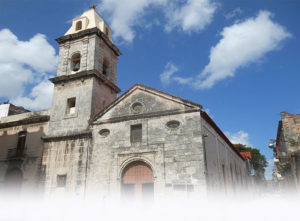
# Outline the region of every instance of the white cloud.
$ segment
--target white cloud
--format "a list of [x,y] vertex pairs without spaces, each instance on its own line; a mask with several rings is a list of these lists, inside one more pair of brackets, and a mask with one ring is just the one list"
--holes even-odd
[[47,41],[45,35],[37,34],[28,41],[21,41],[9,29],[2,29],[0,32],[0,78],[2,79],[0,82],[0,97],[7,98],[18,103],[16,104],[30,108],[35,109],[48,107],[46,104],[49,96],[45,96],[44,99],[39,99],[31,100],[30,105],[28,99],[26,104],[22,104],[18,102],[22,97],[25,102],[26,95],[25,92],[26,87],[34,87],[29,95],[31,98],[35,97],[39,97],[38,92],[45,95],[43,92],[49,89],[44,83],[44,79],[48,77],[48,74],[53,72],[56,70],[57,58],[55,50]]
[[217,8],[215,3],[210,0],[187,0],[186,3],[179,7],[178,4],[170,2],[168,6],[165,10],[166,16],[168,20],[168,24],[165,27],[166,31],[170,31],[175,28],[178,28],[184,31],[190,32],[195,31],[197,32],[203,30],[207,25],[211,23],[215,12]]
[[235,133],[227,132],[225,132],[225,134],[228,138],[233,144],[243,144],[247,146],[252,146],[249,140],[249,134],[243,131],[239,131]]
[[161,73],[160,78],[161,83],[166,86],[167,85],[171,82],[171,77],[172,77],[174,73],[178,72],[178,67],[171,62],[169,62],[165,67],[165,69],[163,73]]
[[238,7],[239,8],[236,8],[232,11],[224,15],[224,16],[227,20],[233,18],[242,14],[243,14],[243,10],[242,9]]
[[32,89],[31,93],[27,96],[22,96],[15,98],[11,101],[14,104],[18,106],[22,106],[29,109],[36,110],[45,108],[49,108],[51,105],[53,90],[54,85],[47,79],[45,79],[42,81],[34,87]]
[[98,8],[100,12],[104,14],[108,19],[110,21],[111,27],[113,31],[113,37],[116,39],[122,39],[127,42],[132,42],[135,36],[135,33],[133,27],[138,24],[142,16],[146,14],[146,9],[150,6],[160,5],[164,4],[168,0],[121,0],[123,1],[117,0],[102,0],[99,4]]
[[[185,0],[184,2],[171,0],[101,0],[98,9],[103,16],[107,18],[113,31],[113,38],[116,40],[120,40],[126,42],[132,42],[136,34],[134,29],[137,25],[141,25],[146,14],[153,11],[153,8],[158,7],[164,14],[167,20],[167,24],[165,24],[165,30],[170,31],[176,28],[185,32],[200,31],[204,29],[212,20],[217,6],[210,0]],[[161,21],[157,19],[153,21],[147,21],[143,26],[144,28],[148,28],[153,25],[161,25]]]
[[46,41],[46,36],[41,34],[37,34],[32,38],[28,41],[20,41],[11,31],[7,29],[0,30],[0,63],[7,63],[12,62],[24,65],[28,65],[36,71],[41,72],[45,72],[54,71],[56,68],[57,61],[55,49]]
[[11,98],[17,96],[23,92],[25,88],[25,84],[28,83],[32,83],[34,74],[31,70],[23,68],[23,66],[17,63],[10,62],[4,63],[0,63],[0,93],[0,97],[4,97]]
[[280,48],[282,42],[286,39],[291,37],[291,34],[286,31],[284,27],[272,21],[272,14],[267,11],[260,11],[258,15],[254,18],[250,18],[242,22],[239,22],[229,27],[225,27],[221,33],[222,38],[217,45],[211,48],[210,55],[210,62],[198,76],[190,78],[185,78],[177,77],[177,82],[188,84],[197,89],[211,88],[219,81],[223,80],[229,77],[234,77],[235,73],[239,68],[244,67],[250,64],[258,61],[269,52]]

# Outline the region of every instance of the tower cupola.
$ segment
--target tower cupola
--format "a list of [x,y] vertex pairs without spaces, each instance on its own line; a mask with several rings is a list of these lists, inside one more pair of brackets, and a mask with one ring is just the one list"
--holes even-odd
[[95,28],[97,28],[102,32],[112,41],[111,36],[111,30],[104,20],[97,12],[94,6],[91,9],[85,12],[79,17],[73,19],[72,21],[72,25],[69,30],[65,33],[65,36],[68,35],[77,33],[84,30]]

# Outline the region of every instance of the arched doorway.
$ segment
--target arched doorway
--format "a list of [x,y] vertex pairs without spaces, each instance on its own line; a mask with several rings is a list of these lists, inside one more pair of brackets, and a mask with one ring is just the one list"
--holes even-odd
[[5,182],[6,190],[7,190],[15,194],[18,194],[20,191],[22,184],[23,179],[23,175],[22,171],[18,168],[15,168],[8,170],[5,176]]
[[128,200],[139,201],[143,200],[144,201],[152,201],[153,199],[154,193],[154,189],[153,172],[150,166],[147,164],[141,161],[135,161],[126,166],[123,171],[122,176],[122,199]]

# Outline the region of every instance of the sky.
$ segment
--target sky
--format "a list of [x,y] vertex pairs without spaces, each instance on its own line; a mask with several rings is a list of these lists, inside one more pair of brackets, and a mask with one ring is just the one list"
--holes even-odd
[[271,179],[272,167],[272,152],[268,147],[268,140],[276,137],[277,126],[280,119],[280,112],[285,111],[295,114],[300,113],[299,90],[300,75],[299,71],[300,47],[299,39],[300,33],[300,0],[121,0],[42,0],[0,0],[0,102],[8,101],[31,110],[37,110],[49,108],[51,104],[53,86],[47,79],[56,75],[58,52],[58,45],[55,39],[64,35],[71,25],[72,19],[79,16],[93,4],[97,4],[97,10],[111,27],[114,42],[123,54],[119,59],[118,65],[117,84],[123,92],[136,83],[140,83],[201,104],[206,111],[233,143],[240,143],[257,148],[264,154],[270,164],[266,172],[267,179]]

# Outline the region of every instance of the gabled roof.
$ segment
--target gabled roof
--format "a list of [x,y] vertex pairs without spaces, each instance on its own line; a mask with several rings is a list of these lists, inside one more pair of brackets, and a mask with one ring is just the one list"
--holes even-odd
[[164,98],[169,100],[175,102],[191,107],[196,107],[194,108],[202,109],[202,107],[201,105],[185,99],[166,93],[141,84],[136,84],[130,88],[114,101],[106,108],[103,110],[102,110],[93,117],[92,116],[91,121],[95,121],[96,120],[102,116],[127,97],[134,92],[134,91],[139,90],[145,91],[150,93],[155,94],[158,96],[164,97]]

